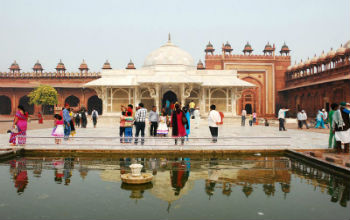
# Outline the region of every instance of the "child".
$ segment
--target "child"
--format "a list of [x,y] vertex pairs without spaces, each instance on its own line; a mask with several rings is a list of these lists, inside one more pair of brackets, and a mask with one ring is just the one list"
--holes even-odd
[[250,115],[249,118],[249,125],[252,126],[253,124],[253,115]]
[[125,113],[128,115],[125,117],[124,118],[125,121],[124,128],[125,143],[131,143],[132,141],[132,133],[133,119],[131,115],[133,114],[129,111]]
[[269,123],[267,118],[265,118],[265,122],[264,120],[265,126],[269,126]]
[[162,112],[160,118],[159,125],[157,129],[157,134],[161,136],[165,136],[164,137],[168,134],[168,125],[167,127],[168,119],[167,114],[165,109],[163,107]]
[[61,138],[65,137],[64,136],[64,126],[63,128],[64,123],[61,116],[57,114],[55,114],[54,117],[55,118],[54,122],[54,126],[55,126],[52,132],[52,136],[56,137],[55,139],[55,143],[58,144],[62,143],[61,142]]
[[124,141],[123,134],[125,138],[125,123],[126,111],[124,106],[121,106],[122,114],[121,112],[120,121],[120,130],[119,135],[120,133],[120,143],[124,143]]

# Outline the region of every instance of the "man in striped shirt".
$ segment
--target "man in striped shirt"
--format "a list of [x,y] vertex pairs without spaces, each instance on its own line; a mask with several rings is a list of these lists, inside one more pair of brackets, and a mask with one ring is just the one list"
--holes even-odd
[[139,109],[136,111],[135,116],[135,127],[136,125],[135,139],[134,144],[137,145],[138,143],[138,137],[141,130],[141,142],[142,146],[144,143],[144,139],[145,123],[146,119],[147,109],[144,108],[144,104],[143,103],[139,103]]

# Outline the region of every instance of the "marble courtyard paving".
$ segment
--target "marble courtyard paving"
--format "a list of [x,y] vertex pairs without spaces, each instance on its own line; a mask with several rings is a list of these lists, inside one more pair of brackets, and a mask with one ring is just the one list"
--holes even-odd
[[[185,145],[174,145],[174,140],[166,138],[149,139],[149,126],[146,127],[146,140],[143,146],[139,143],[138,145],[130,144],[120,144],[118,139],[119,133],[119,127],[107,123],[99,123],[97,128],[92,128],[90,123],[86,129],[78,128],[76,136],[68,141],[62,141],[62,144],[56,145],[51,135],[52,128],[28,130],[27,134],[28,136],[26,149],[77,150],[171,150],[271,150],[294,149],[298,150],[307,149],[327,149],[328,134],[292,129],[282,132],[278,131],[278,127],[250,126],[241,127],[239,123],[225,124],[219,127],[219,141],[215,144],[211,143],[210,135],[206,120],[202,120],[199,128],[195,128],[193,122],[191,129],[190,140],[185,142]],[[9,148],[8,140],[9,134],[0,134],[0,148],[4,149]]]

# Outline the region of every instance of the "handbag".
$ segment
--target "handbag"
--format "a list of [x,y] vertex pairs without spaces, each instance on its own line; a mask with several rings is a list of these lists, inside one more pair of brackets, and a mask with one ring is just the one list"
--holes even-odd
[[11,130],[12,133],[18,133],[18,131],[19,133],[18,128],[16,124]]
[[183,114],[182,117],[182,122],[184,125],[188,123],[186,116]]

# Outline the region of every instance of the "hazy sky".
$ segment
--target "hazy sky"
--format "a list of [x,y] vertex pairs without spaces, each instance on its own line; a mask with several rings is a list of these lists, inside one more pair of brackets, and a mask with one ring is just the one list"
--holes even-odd
[[292,51],[291,55],[293,61],[312,57],[315,53],[319,55],[324,49],[327,53],[331,47],[337,49],[340,45],[350,39],[350,0],[344,0],[229,0],[225,1],[217,0],[142,0],[136,1],[95,0],[0,0],[0,71],[7,71],[11,63],[16,60],[23,71],[30,71],[38,58],[46,71],[53,71],[60,59],[62,59],[68,71],[76,71],[84,57],[91,71],[99,71],[107,58],[114,69],[125,68],[130,58],[134,61],[137,69],[141,67],[147,54],[164,44],[167,40],[168,31],[172,36],[172,41],[193,56],[196,62],[200,59],[204,60],[204,51],[206,44],[210,40],[219,54],[223,42],[229,41],[234,49],[233,53],[241,54],[246,41],[250,42],[256,54],[261,54],[266,42],[275,43],[278,52],[285,41]]

